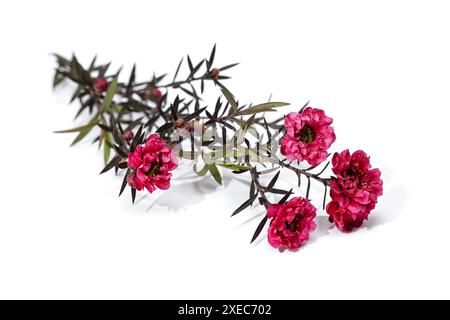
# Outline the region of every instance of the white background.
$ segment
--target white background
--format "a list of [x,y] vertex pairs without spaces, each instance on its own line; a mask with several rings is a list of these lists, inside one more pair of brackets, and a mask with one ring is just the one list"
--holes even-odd
[[[0,228],[0,298],[410,298],[450,298],[450,282],[448,185],[450,84],[449,1],[157,1],[79,1],[2,1],[0,5],[0,135],[1,139]],[[233,78],[227,85],[242,102],[262,102],[272,93],[273,99],[291,102],[297,108],[310,99],[312,106],[321,107],[333,118],[337,139],[331,151],[363,149],[371,155],[372,163],[383,171],[385,193],[363,229],[350,234],[342,234],[327,224],[323,211],[319,209],[318,227],[308,244],[296,252],[280,252],[271,248],[264,236],[251,246],[249,240],[263,213],[258,207],[230,219],[229,214],[248,197],[245,182],[226,177],[224,186],[218,188],[211,178],[194,179],[187,164],[177,171],[170,191],[138,196],[138,205],[131,206],[129,196],[117,198],[121,179],[111,174],[99,176],[103,159],[95,147],[85,143],[69,149],[73,136],[52,134],[53,130],[72,127],[76,107],[67,105],[72,87],[51,91],[52,70],[55,65],[51,52],[69,55],[74,50],[85,63],[97,52],[101,61],[114,61],[116,67],[123,63],[126,72],[137,61],[139,79],[148,78],[152,72],[173,72],[181,56],[189,53],[195,60],[208,56],[213,43],[217,43],[217,63],[224,64],[240,61],[241,65],[229,73]],[[296,183],[294,176],[285,175],[279,186],[286,187]],[[320,190],[317,186],[314,205],[320,206]],[[219,94],[212,87],[211,96]]]

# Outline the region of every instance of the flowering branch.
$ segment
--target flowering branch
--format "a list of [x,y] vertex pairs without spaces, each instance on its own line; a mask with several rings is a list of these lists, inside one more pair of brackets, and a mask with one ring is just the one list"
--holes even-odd
[[[194,171],[200,176],[210,174],[220,185],[222,181],[221,170],[230,170],[234,175],[249,172],[250,180],[249,198],[233,212],[232,217],[252,206],[257,198],[267,212],[254,232],[251,243],[258,237],[269,221],[268,241],[275,248],[296,249],[309,239],[309,235],[314,229],[317,209],[310,203],[309,194],[312,179],[324,185],[323,208],[329,216],[329,220],[341,231],[349,231],[360,226],[374,208],[382,191],[381,171],[372,168],[368,156],[361,150],[351,153],[347,150],[337,153],[316,173],[311,172],[327,160],[330,148],[336,138],[331,118],[322,110],[305,105],[297,112],[292,112],[268,122],[264,114],[277,111],[289,103],[268,101],[257,104],[240,104],[231,92],[221,82],[229,78],[222,73],[238,64],[231,64],[218,68],[213,66],[216,50],[215,45],[208,57],[195,63],[187,56],[188,74],[183,80],[176,80],[184,60],[181,60],[171,81],[164,84],[165,75],[155,75],[148,81],[136,82],[136,65],[132,70],[127,82],[119,81],[121,70],[108,74],[111,64],[97,64],[95,57],[87,68],[83,67],[74,55],[70,60],[58,55],[54,81],[54,88],[67,78],[77,85],[70,102],[79,101],[79,109],[75,117],[88,112],[90,120],[82,126],[57,132],[78,133],[72,144],[78,143],[89,135],[94,128],[98,129],[94,142],[98,142],[99,148],[103,147],[105,166],[101,174],[113,169],[125,171],[119,195],[129,186],[133,203],[138,191],[146,190],[151,193],[156,191],[169,189],[173,171],[177,169],[180,158],[192,161]],[[305,196],[290,197],[296,192],[275,187],[282,170],[292,171],[297,175],[300,188],[302,175],[307,181]],[[213,109],[203,106],[201,97],[205,89],[205,83],[211,83],[221,91]],[[282,195],[277,204],[269,201],[268,194]],[[260,176],[273,174],[267,186],[261,183]],[[323,176],[331,162],[334,176]],[[309,164],[309,168],[301,169],[300,164],[305,162]],[[326,204],[329,189],[331,201]],[[266,169],[258,171],[259,166]]]

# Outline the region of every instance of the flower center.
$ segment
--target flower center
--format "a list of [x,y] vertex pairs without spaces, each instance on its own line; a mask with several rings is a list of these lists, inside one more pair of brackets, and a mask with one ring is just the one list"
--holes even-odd
[[149,176],[153,176],[157,174],[159,170],[159,166],[160,167],[159,163],[155,162],[153,164],[152,162],[151,168],[148,170],[147,175]]
[[315,133],[312,127],[311,127],[307,125],[301,129],[296,137],[296,139],[304,142],[308,144],[309,144],[313,141],[315,137]]
[[291,231],[294,232],[297,230],[297,225],[300,220],[300,216],[298,215],[296,215],[294,219],[290,222],[292,223],[285,222],[285,227]]

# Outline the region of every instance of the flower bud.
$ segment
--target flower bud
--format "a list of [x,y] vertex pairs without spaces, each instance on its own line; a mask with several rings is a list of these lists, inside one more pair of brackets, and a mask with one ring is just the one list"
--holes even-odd
[[126,130],[123,134],[123,138],[127,141],[131,141],[133,139],[134,135],[132,131],[130,130]]
[[159,101],[160,101],[162,95],[161,91],[157,88],[153,87],[150,87],[150,93],[153,99],[158,102]]
[[182,119],[177,119],[175,122],[175,126],[179,128],[183,126],[184,122]]
[[218,79],[220,72],[221,71],[217,68],[213,68],[210,72],[211,79],[212,78],[216,80]]
[[99,77],[94,80],[94,84],[93,85],[94,89],[97,93],[101,93],[106,91],[107,90],[109,85],[108,81],[104,78],[103,77]]

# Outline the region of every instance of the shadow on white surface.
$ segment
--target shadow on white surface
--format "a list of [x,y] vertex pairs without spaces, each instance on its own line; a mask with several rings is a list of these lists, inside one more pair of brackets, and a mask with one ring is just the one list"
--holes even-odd
[[[358,230],[372,230],[372,229],[395,221],[399,216],[401,211],[405,205],[408,195],[405,187],[401,185],[397,185],[385,191],[383,196],[381,197],[375,210],[369,215],[369,219],[364,223],[360,229],[356,229],[350,233],[358,232]],[[307,245],[312,244],[322,238],[330,235],[332,230],[336,226],[328,221],[328,216],[322,215],[316,217],[315,221],[317,226],[315,231],[311,234],[311,238]]]
[[[183,173],[181,176],[176,177],[173,181],[182,182],[171,186],[171,192],[163,192],[155,199],[153,199],[151,204],[146,210],[147,213],[155,206],[160,206],[165,207],[169,210],[174,211],[178,211],[187,207],[198,204],[206,198],[206,196],[215,192],[222,187],[228,187],[231,182],[233,177],[227,174],[222,175],[222,184],[221,186],[210,176],[199,177],[191,171]],[[147,195],[140,199],[139,202],[144,200],[149,195]]]
[[312,233],[309,241],[308,244],[311,244],[326,236],[330,234],[330,231],[334,228],[334,224],[330,223],[328,219],[328,216],[322,215],[318,216],[317,216],[315,220],[316,224],[316,228],[313,233]]
[[399,216],[401,211],[405,205],[408,196],[406,187],[402,185],[398,185],[391,188],[384,192],[384,195],[380,199],[378,206],[375,210],[369,217],[368,221],[362,226],[369,230],[370,230],[376,227],[395,221]]

